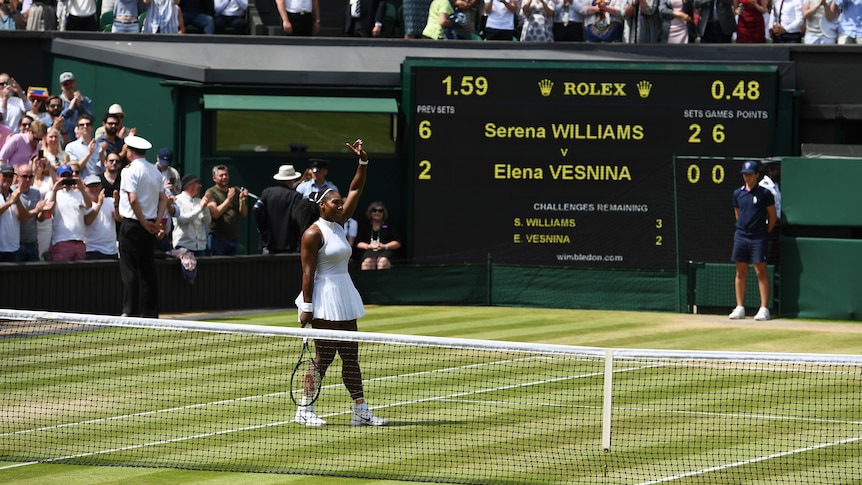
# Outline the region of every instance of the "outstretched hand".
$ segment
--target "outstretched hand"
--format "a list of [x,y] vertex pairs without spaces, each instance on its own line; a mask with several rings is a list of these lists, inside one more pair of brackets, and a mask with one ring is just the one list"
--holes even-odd
[[359,156],[361,160],[366,161],[368,160],[368,156],[366,152],[362,149],[363,142],[361,139],[357,139],[353,144],[345,143],[347,147],[349,147],[355,154],[355,155]]

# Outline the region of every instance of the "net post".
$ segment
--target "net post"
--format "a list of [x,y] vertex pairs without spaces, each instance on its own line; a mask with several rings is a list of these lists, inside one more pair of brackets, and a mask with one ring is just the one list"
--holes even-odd
[[613,385],[612,381],[613,369],[613,349],[607,348],[605,352],[603,398],[602,425],[602,448],[604,452],[609,453],[611,444],[611,424],[612,402],[612,391]]

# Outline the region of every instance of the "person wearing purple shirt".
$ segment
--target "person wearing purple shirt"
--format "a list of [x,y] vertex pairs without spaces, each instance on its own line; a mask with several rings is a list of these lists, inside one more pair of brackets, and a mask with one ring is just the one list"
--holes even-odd
[[45,135],[47,131],[45,124],[40,121],[33,121],[29,132],[22,133],[11,136],[2,147],[0,150],[0,162],[17,167],[29,163],[42,147],[42,139]]
[[13,134],[13,130],[1,122],[0,121],[0,149],[2,149],[8,137]]

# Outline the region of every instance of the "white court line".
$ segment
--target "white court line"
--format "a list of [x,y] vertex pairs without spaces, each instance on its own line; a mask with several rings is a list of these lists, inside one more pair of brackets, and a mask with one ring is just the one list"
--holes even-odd
[[[718,413],[714,412],[679,410],[635,407],[613,407],[613,411],[636,411],[648,413],[692,415],[697,416],[727,418],[741,418],[784,421],[797,421],[809,423],[819,424],[862,425],[862,421],[854,421],[819,418],[811,418],[781,415],[748,414],[744,413]],[[467,403],[485,405],[489,404],[510,405],[515,406],[532,405],[535,403],[508,401],[490,401],[482,400],[452,399],[453,401]],[[583,405],[573,406],[554,404],[541,404],[545,407],[571,407],[581,409],[602,409],[602,406],[593,406]]]
[[[199,434],[152,442],[59,457],[45,459],[32,462],[15,464],[10,466],[0,467],[0,470],[32,464],[47,463],[137,449],[222,435],[285,425],[294,422],[294,419],[276,422]],[[448,396],[438,396],[372,407],[372,409],[379,409],[425,402],[444,400],[453,397],[458,397],[478,394],[565,380],[585,378],[603,374],[603,372],[598,372],[580,375],[563,377],[551,380],[530,382],[460,393],[455,393]],[[125,418],[135,416],[169,412],[173,410],[187,409],[205,406],[208,404],[197,404],[180,407],[101,419],[87,422],[99,422]],[[215,402],[217,404],[222,404],[234,401],[245,401],[275,394],[262,395]],[[347,414],[352,411],[346,411],[322,415],[323,418]],[[43,429],[49,429],[79,425],[85,423],[70,423]],[[408,374],[413,375],[439,372],[439,370]],[[638,367],[629,369],[620,369],[620,372],[641,369],[645,367]],[[500,361],[496,364],[502,364],[512,361]],[[390,376],[371,380],[388,379]],[[29,431],[19,431],[14,433],[33,432]],[[450,370],[456,370],[461,367],[454,367]],[[471,367],[477,364],[472,364],[464,367]]]
[[[289,391],[280,392],[215,401],[142,412],[89,420],[79,422],[62,424],[12,432],[0,433],[0,437],[31,433],[106,422],[153,415],[203,407],[230,404],[238,402],[285,396]],[[364,382],[380,381],[392,379],[455,371],[477,367],[496,365],[502,365],[525,360],[526,358],[475,364],[405,374],[368,379]],[[341,383],[324,385],[321,390],[333,387],[339,387]]]
[[[205,433],[116,448],[4,466],[0,470],[40,463],[45,463],[131,450],[222,435],[285,425],[295,422],[293,419],[275,422]],[[3,436],[117,420],[214,405],[221,405],[270,397],[282,396],[288,392],[280,392],[190,405],[87,421],[1,434]],[[379,409],[436,401],[453,400],[462,397],[573,379],[581,379],[602,375],[603,371],[584,374],[490,388],[399,402],[373,407]],[[850,439],[807,447],[739,462],[687,473],[654,481],[644,482],[637,485],[647,485],[665,482],[757,462],[788,455],[852,442],[862,439],[862,436]],[[430,374],[453,371],[468,368],[507,364],[517,360],[525,360],[530,358],[474,364],[393,376],[387,376],[366,380],[366,382],[389,380],[395,378]],[[751,416],[743,414],[722,414],[687,411],[661,411],[663,412],[704,415],[709,416]],[[756,418],[775,419],[810,420],[810,418],[798,418],[778,416],[755,415]],[[628,372],[660,365],[649,365],[614,370],[614,372]],[[347,414],[351,411],[324,414],[324,418]],[[647,408],[616,408],[621,409],[647,410],[654,411]],[[820,422],[841,422],[830,420],[812,420]],[[324,387],[338,387],[341,383],[328,385]]]
[[768,455],[737,462],[708,468],[668,477],[652,481],[642,482],[636,485],[650,485],[672,481],[680,479],[709,473],[722,470],[746,465],[799,453],[802,453],[829,447],[842,445],[862,440],[862,436],[858,436],[852,438],[826,443],[811,446]]
[[[4,433],[0,433],[0,437],[38,432],[99,423],[117,420],[121,420],[158,414],[210,406],[230,404],[238,402],[284,396],[290,393],[287,391],[266,394],[201,403],[129,414],[50,426]],[[472,368],[499,365],[503,365],[526,360],[536,359],[536,357],[525,357],[525,358],[466,365],[405,374],[387,376],[363,380],[367,382],[380,381],[455,371]],[[322,389],[338,387],[342,384],[326,384]]]

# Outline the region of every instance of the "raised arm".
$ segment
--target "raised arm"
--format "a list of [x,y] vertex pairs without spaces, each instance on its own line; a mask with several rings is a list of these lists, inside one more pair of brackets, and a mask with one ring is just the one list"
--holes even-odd
[[358,139],[352,144],[346,142],[346,146],[352,150],[359,158],[358,166],[345,198],[344,206],[342,212],[342,223],[346,221],[354,214],[364,187],[366,179],[368,160],[368,154],[362,149],[363,141]]

